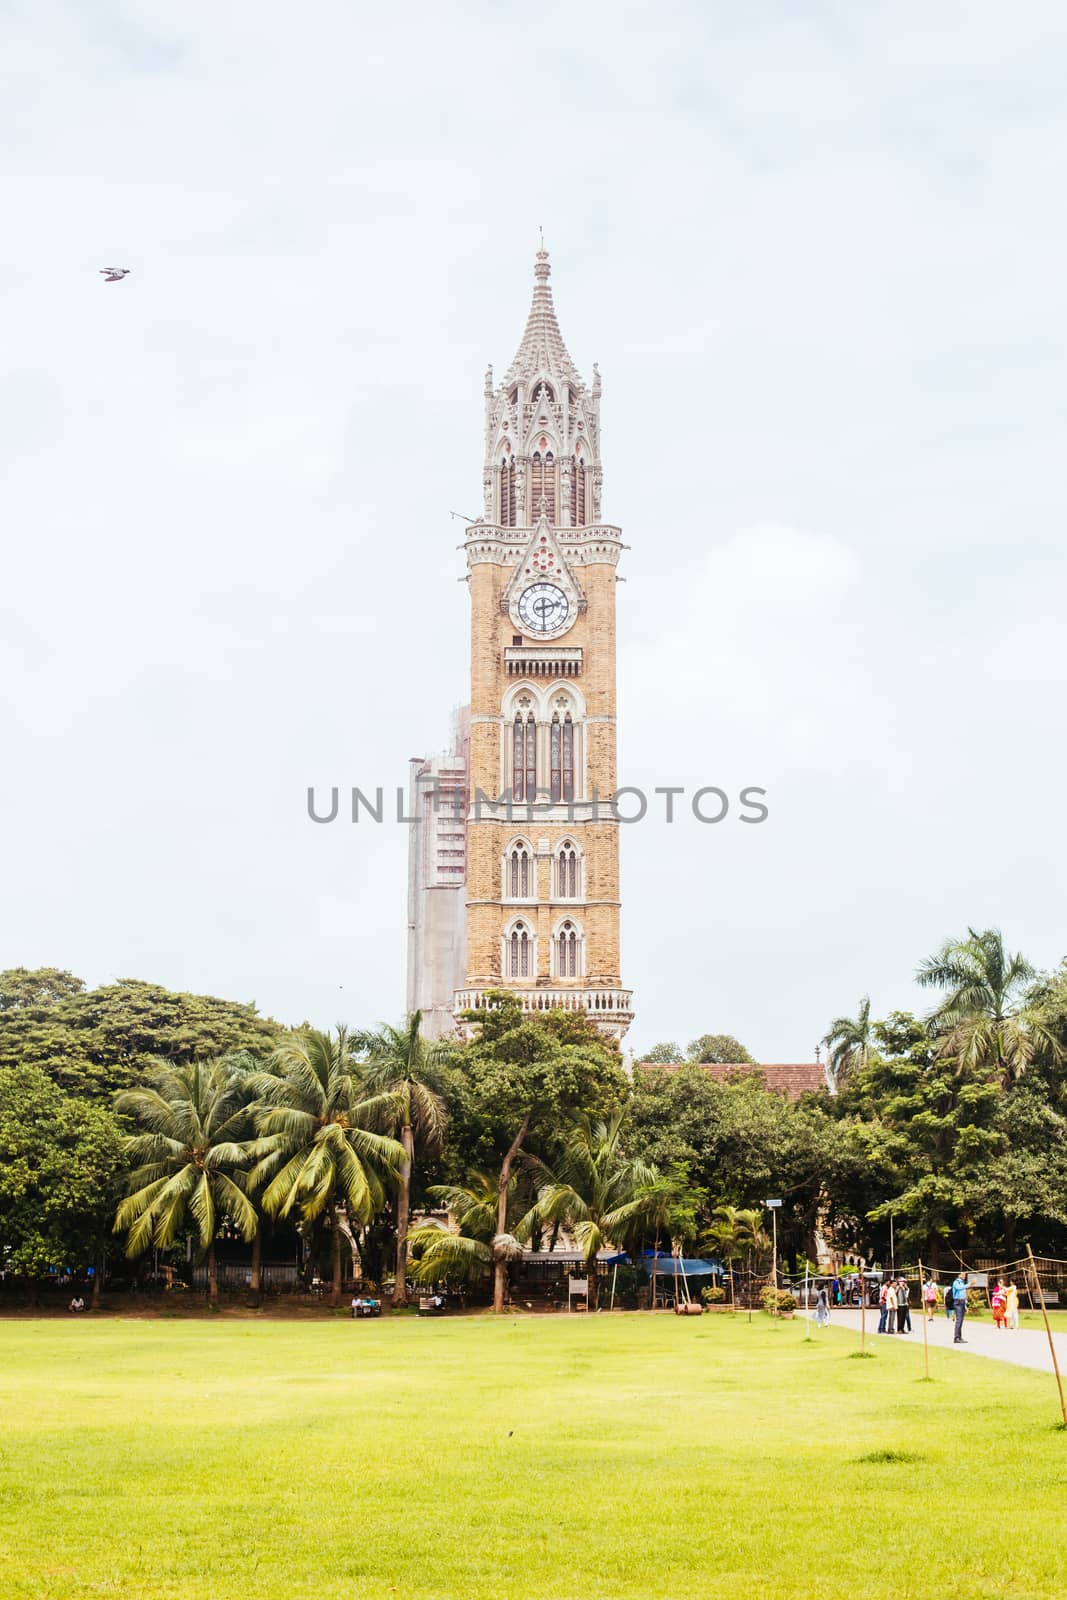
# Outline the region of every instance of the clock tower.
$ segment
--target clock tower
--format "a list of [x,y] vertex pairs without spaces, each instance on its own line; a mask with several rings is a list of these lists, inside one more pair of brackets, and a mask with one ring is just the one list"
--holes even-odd
[[553,305],[548,254],[542,248],[536,257],[532,304],[517,354],[499,385],[485,375],[484,516],[468,526],[465,548],[471,604],[471,660],[466,871],[466,983],[455,994],[455,1013],[480,1008],[486,990],[507,987],[530,1012],[555,1007],[584,1012],[610,1035],[621,1039],[632,1018],[631,993],[620,985],[619,825],[612,809],[616,786],[616,570],[622,546],[620,529],[601,520],[600,374],[594,365],[592,385],[583,383],[565,347]]

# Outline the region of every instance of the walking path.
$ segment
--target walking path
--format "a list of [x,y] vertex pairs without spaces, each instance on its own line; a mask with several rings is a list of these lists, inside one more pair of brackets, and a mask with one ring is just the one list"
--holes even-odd
[[[1043,1329],[997,1330],[989,1320],[976,1321],[968,1316],[964,1324],[962,1353],[975,1354],[1051,1373],[1053,1369],[1047,1338]],[[952,1347],[953,1326],[941,1310],[926,1326],[930,1348]],[[860,1330],[860,1310],[840,1307],[832,1309],[829,1326],[845,1327],[856,1332]],[[911,1335],[892,1335],[894,1341],[921,1345],[923,1336],[919,1315],[913,1307]],[[1053,1336],[1061,1372],[1067,1381],[1067,1334],[1055,1331]],[[868,1339],[874,1344],[889,1340],[889,1335],[877,1335],[878,1309],[871,1309],[866,1314]]]

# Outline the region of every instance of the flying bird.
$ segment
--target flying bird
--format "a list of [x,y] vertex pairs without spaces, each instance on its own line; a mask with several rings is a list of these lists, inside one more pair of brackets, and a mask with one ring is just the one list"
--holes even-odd
[[131,269],[111,267],[104,269],[100,269],[101,275],[105,276],[105,281],[110,282],[121,281],[124,277],[128,275]]

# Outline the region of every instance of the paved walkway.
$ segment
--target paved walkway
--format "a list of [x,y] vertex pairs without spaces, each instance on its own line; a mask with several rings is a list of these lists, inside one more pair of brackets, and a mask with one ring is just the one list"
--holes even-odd
[[[997,1330],[989,1318],[978,1322],[968,1317],[963,1331],[966,1344],[958,1350],[960,1354],[975,1354],[1046,1372],[1052,1372],[1052,1360],[1044,1329]],[[953,1326],[941,1310],[927,1326],[930,1348],[952,1347]],[[859,1309],[836,1308],[831,1312],[830,1327],[845,1327],[858,1332],[860,1327]],[[892,1335],[894,1342],[921,1345],[923,1336],[918,1313],[913,1307],[911,1335]],[[1055,1331],[1053,1336],[1061,1372],[1067,1384],[1067,1334]],[[867,1311],[867,1334],[873,1345],[890,1340],[890,1335],[877,1335],[878,1310]]]

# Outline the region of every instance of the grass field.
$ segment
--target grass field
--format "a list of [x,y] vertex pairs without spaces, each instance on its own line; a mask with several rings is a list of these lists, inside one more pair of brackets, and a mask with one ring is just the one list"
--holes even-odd
[[1061,1598],[1067,1591],[1064,1521],[1067,1451],[1050,1378],[949,1350],[931,1352],[932,1384],[922,1383],[919,1347],[881,1342],[873,1359],[854,1360],[855,1336],[832,1329],[806,1344],[801,1323],[633,1315],[609,1317],[290,1322],[146,1320],[0,1322],[0,1596],[208,1600],[409,1596],[416,1600],[658,1600],[767,1594],[775,1600]]

